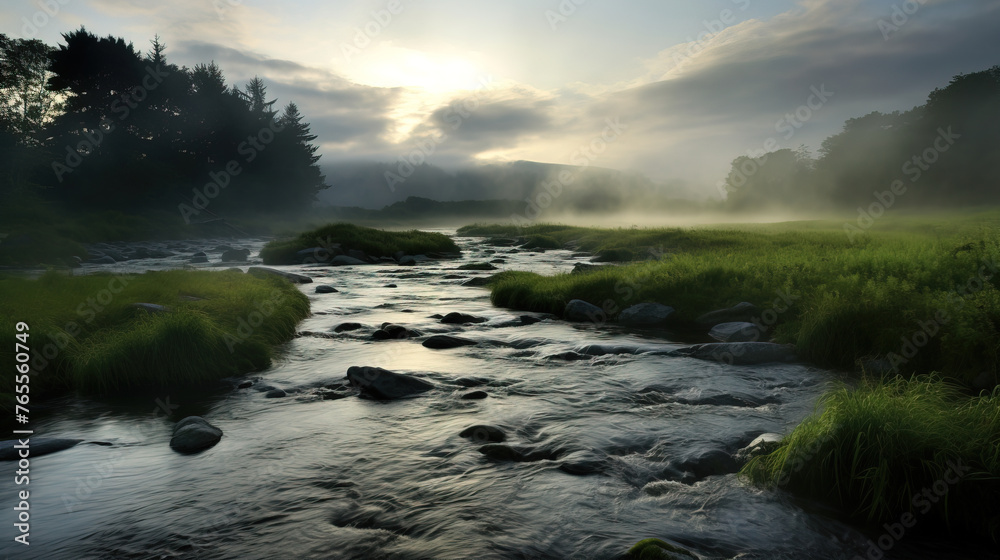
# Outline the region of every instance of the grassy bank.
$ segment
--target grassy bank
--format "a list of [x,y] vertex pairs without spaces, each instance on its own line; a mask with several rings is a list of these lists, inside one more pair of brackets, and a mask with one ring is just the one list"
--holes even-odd
[[[101,394],[146,387],[169,387],[201,383],[230,375],[259,370],[270,365],[274,345],[291,339],[297,323],[309,314],[308,299],[292,285],[280,279],[261,279],[236,271],[167,271],[125,276],[101,275],[71,276],[50,272],[35,280],[0,276],[0,339],[10,342],[0,347],[0,359],[7,364],[14,363],[15,324],[27,322],[31,352],[31,396],[68,387]],[[7,376],[2,387],[8,403],[14,376]],[[166,307],[166,311],[138,308],[134,303],[150,303]]]
[[360,250],[371,256],[391,256],[400,251],[410,255],[433,253],[459,253],[460,249],[451,238],[443,234],[416,230],[402,231],[387,231],[344,223],[335,223],[302,233],[292,238],[272,241],[263,248],[260,254],[265,264],[297,264],[296,251],[318,247],[324,248],[337,247],[344,252],[353,249]]
[[798,426],[773,454],[753,459],[741,472],[751,482],[767,486],[782,486],[799,495],[836,504],[854,516],[875,526],[916,520],[922,533],[939,526],[951,533],[966,533],[1000,539],[1000,387],[990,395],[969,398],[949,383],[933,378],[917,378],[910,380],[897,379],[883,383],[867,382],[855,389],[840,389],[827,394],[820,403],[821,411]]
[[[847,368],[877,360],[901,373],[942,371],[971,383],[976,376],[996,384],[1000,353],[1000,295],[993,283],[1000,261],[1000,248],[993,224],[985,219],[974,225],[965,220],[930,225],[917,222],[891,223],[852,240],[836,224],[793,226],[787,224],[640,230],[608,230],[543,226],[521,230],[524,235],[547,234],[562,242],[576,242],[582,249],[617,248],[650,256],[647,260],[580,274],[565,274],[548,277],[517,271],[501,273],[492,286],[492,300],[497,306],[561,314],[568,300],[581,299],[603,307],[611,318],[627,306],[643,302],[658,302],[675,307],[680,320],[691,320],[706,312],[749,300],[763,311],[761,321],[780,342],[796,343],[803,358],[823,366]],[[464,228],[463,233],[508,234],[513,232],[500,228]]]

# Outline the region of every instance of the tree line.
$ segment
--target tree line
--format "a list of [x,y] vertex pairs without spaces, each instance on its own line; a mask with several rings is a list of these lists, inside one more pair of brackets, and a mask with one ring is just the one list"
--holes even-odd
[[946,87],[934,89],[924,104],[907,111],[875,112],[848,120],[840,132],[827,138],[814,158],[805,148],[776,150],[757,157],[741,156],[734,160],[723,187],[727,194],[725,206],[732,210],[756,211],[779,207],[804,210],[853,210],[877,201],[884,206],[965,206],[1000,203],[1000,85],[1000,65],[986,70],[955,76]]
[[24,196],[84,208],[136,211],[176,208],[187,221],[204,220],[216,213],[293,212],[310,206],[325,186],[309,125],[293,101],[277,111],[262,79],[255,77],[242,87],[228,84],[222,71],[213,61],[188,68],[168,62],[165,45],[156,37],[145,54],[120,37],[99,37],[82,28],[62,35],[64,41],[55,48],[35,39],[13,39],[0,34],[0,195],[8,205]]

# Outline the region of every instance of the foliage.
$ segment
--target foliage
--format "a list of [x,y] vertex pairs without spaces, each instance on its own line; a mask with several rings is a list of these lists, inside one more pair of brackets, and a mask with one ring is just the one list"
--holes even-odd
[[335,223],[302,233],[293,238],[272,241],[262,249],[260,255],[265,264],[297,264],[296,251],[317,247],[329,248],[339,246],[340,250],[345,252],[352,249],[360,250],[371,256],[391,256],[400,251],[410,255],[430,253],[460,253],[460,249],[450,237],[440,233],[415,230],[403,231],[387,231],[344,223]]

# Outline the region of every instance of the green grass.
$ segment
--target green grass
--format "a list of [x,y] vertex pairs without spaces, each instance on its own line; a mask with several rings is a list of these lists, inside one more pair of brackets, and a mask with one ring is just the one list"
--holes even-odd
[[390,256],[399,251],[411,255],[431,253],[460,253],[460,249],[451,238],[443,234],[416,230],[404,231],[387,231],[344,223],[335,223],[302,233],[293,238],[272,241],[261,250],[261,257],[266,264],[292,264],[298,262],[295,253],[301,250],[316,247],[329,247],[335,244],[340,244],[340,249],[345,252],[351,249],[360,250],[371,256]]
[[[899,374],[941,371],[968,382],[981,376],[996,384],[1000,358],[1000,294],[995,285],[1000,259],[1000,239],[993,213],[978,219],[920,223],[914,219],[904,220],[904,227],[887,219],[883,227],[853,241],[836,224],[824,223],[704,227],[684,229],[596,229],[542,225],[524,229],[530,234],[550,235],[561,242],[575,241],[582,249],[595,250],[616,246],[650,257],[643,261],[583,273],[548,276],[512,271],[499,274],[492,286],[492,302],[501,307],[561,314],[568,300],[581,299],[605,308],[611,318],[627,306],[648,301],[674,306],[681,321],[689,321],[706,312],[748,301],[769,312],[760,319],[781,342],[796,344],[803,358],[826,367],[851,368],[869,360],[883,359],[895,365]],[[512,235],[509,226],[490,227],[478,226],[461,230],[465,235]],[[921,344],[913,357],[904,339]]]
[[[828,394],[820,401],[820,412],[801,423],[772,454],[750,460],[740,474],[755,485],[782,486],[799,495],[836,504],[862,520],[880,526],[885,523],[898,523],[904,512],[916,516],[920,532],[942,526],[952,533],[968,533],[997,539],[1000,535],[1000,388],[982,396],[970,397],[940,378],[921,377],[910,380],[898,379],[882,382],[866,381],[856,389],[841,388]],[[948,471],[953,463],[967,470],[960,479]],[[930,488],[936,504],[922,492]]]
[[[0,347],[2,363],[14,364],[14,339],[16,322],[27,322],[32,359],[31,395],[64,388],[104,394],[149,387],[170,387],[195,384],[269,367],[274,345],[290,340],[298,322],[309,314],[308,299],[291,284],[275,277],[262,279],[236,271],[185,271],[177,270],[126,276],[104,275],[71,276],[50,272],[35,280],[0,276],[0,339],[9,342]],[[153,313],[134,307],[132,303],[152,303],[169,307],[169,312]],[[1,390],[9,395],[14,378],[6,376]]]

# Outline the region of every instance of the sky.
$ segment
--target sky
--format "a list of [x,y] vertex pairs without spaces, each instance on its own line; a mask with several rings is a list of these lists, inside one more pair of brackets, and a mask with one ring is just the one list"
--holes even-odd
[[711,196],[735,157],[768,147],[818,149],[824,138],[839,131],[846,119],[877,111],[906,110],[923,103],[931,89],[946,86],[952,76],[1000,65],[1000,0],[506,0],[502,2],[443,0],[4,0],[0,33],[58,44],[62,33],[84,26],[95,34],[122,36],[144,51],[155,34],[167,45],[167,61],[189,67],[214,59],[234,85],[261,75],[279,106],[294,100],[311,125],[325,166],[354,161],[425,162],[447,168],[522,160],[603,167],[642,173],[657,181],[681,181],[696,193]]

